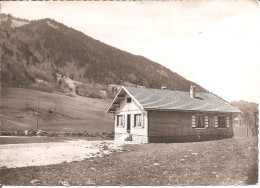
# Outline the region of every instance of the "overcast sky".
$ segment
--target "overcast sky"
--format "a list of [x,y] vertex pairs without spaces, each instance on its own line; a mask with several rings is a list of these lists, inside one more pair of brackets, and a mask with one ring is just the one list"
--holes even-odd
[[142,55],[149,59],[161,64],[184,77],[199,84],[208,90],[220,96],[229,101],[244,100],[255,102],[259,102],[260,93],[260,82],[258,74],[260,75],[260,35],[260,21],[258,1],[252,0],[238,0],[234,1],[214,0],[199,1],[189,0],[191,1],[149,2],[1,2],[1,12],[12,14],[13,16],[32,20],[46,18],[50,18],[81,31],[87,35],[108,44],[136,55]]

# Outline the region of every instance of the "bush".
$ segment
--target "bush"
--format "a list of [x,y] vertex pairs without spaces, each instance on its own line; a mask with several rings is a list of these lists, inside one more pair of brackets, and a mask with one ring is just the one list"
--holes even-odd
[[97,132],[93,134],[91,133],[85,132],[87,131],[81,132],[63,132],[55,131],[57,132],[51,131],[40,131],[28,130],[28,134],[26,135],[24,129],[22,132],[22,130],[20,131],[0,131],[0,135],[4,136],[46,136],[50,137],[67,136],[84,137],[95,137],[110,138],[114,138],[114,132],[102,132],[101,134]]
[[96,98],[103,99],[103,97],[98,90],[90,90],[89,94],[87,96],[91,98]]

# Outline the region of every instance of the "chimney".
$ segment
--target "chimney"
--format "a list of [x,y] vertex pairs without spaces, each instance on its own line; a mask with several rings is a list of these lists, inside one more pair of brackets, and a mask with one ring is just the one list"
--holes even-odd
[[161,90],[167,89],[167,87],[165,86],[161,86]]
[[190,96],[191,98],[195,98],[196,97],[195,92],[195,86],[191,86],[190,89]]

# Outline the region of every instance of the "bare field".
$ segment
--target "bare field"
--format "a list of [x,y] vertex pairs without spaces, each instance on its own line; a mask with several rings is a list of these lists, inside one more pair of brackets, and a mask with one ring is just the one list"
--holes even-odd
[[[100,99],[96,99],[77,96],[78,97],[72,97],[51,93],[19,88],[1,88],[1,109],[0,113],[1,123],[0,130],[36,130],[37,126],[37,115],[38,117],[38,128],[42,130],[51,131],[86,131],[90,133],[97,132],[113,132],[113,115],[104,113],[109,105],[109,100]],[[39,99],[39,114],[38,111],[38,97]]]
[[170,143],[166,144],[162,143],[135,145],[124,145],[125,152],[115,152],[108,156],[96,158],[88,159],[82,161],[35,167],[0,169],[0,181],[5,185],[120,185],[148,185],[152,186],[165,185],[243,185],[256,184],[258,181],[258,142],[256,137],[238,139],[237,138],[213,141],[186,143]]

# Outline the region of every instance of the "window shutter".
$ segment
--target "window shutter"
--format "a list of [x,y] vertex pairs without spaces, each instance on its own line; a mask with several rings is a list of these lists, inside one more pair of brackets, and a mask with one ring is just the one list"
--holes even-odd
[[141,114],[141,127],[144,127],[144,116],[145,115]]
[[205,127],[208,127],[209,125],[208,120],[208,116],[205,116]]
[[125,115],[122,115],[123,127],[125,127]]
[[117,128],[117,120],[118,116],[116,114],[115,119],[115,125]]
[[131,115],[131,125],[133,128],[135,124],[134,120],[135,122],[135,117],[134,119],[135,114],[131,114],[130,117]]
[[230,124],[229,119],[229,117],[227,117],[226,122],[227,120],[226,124],[227,122],[227,127],[229,127],[229,122]]
[[214,120],[215,127],[218,127],[218,116],[216,116],[215,115]]
[[192,127],[196,127],[196,121],[195,116],[192,116],[192,122],[191,123]]

